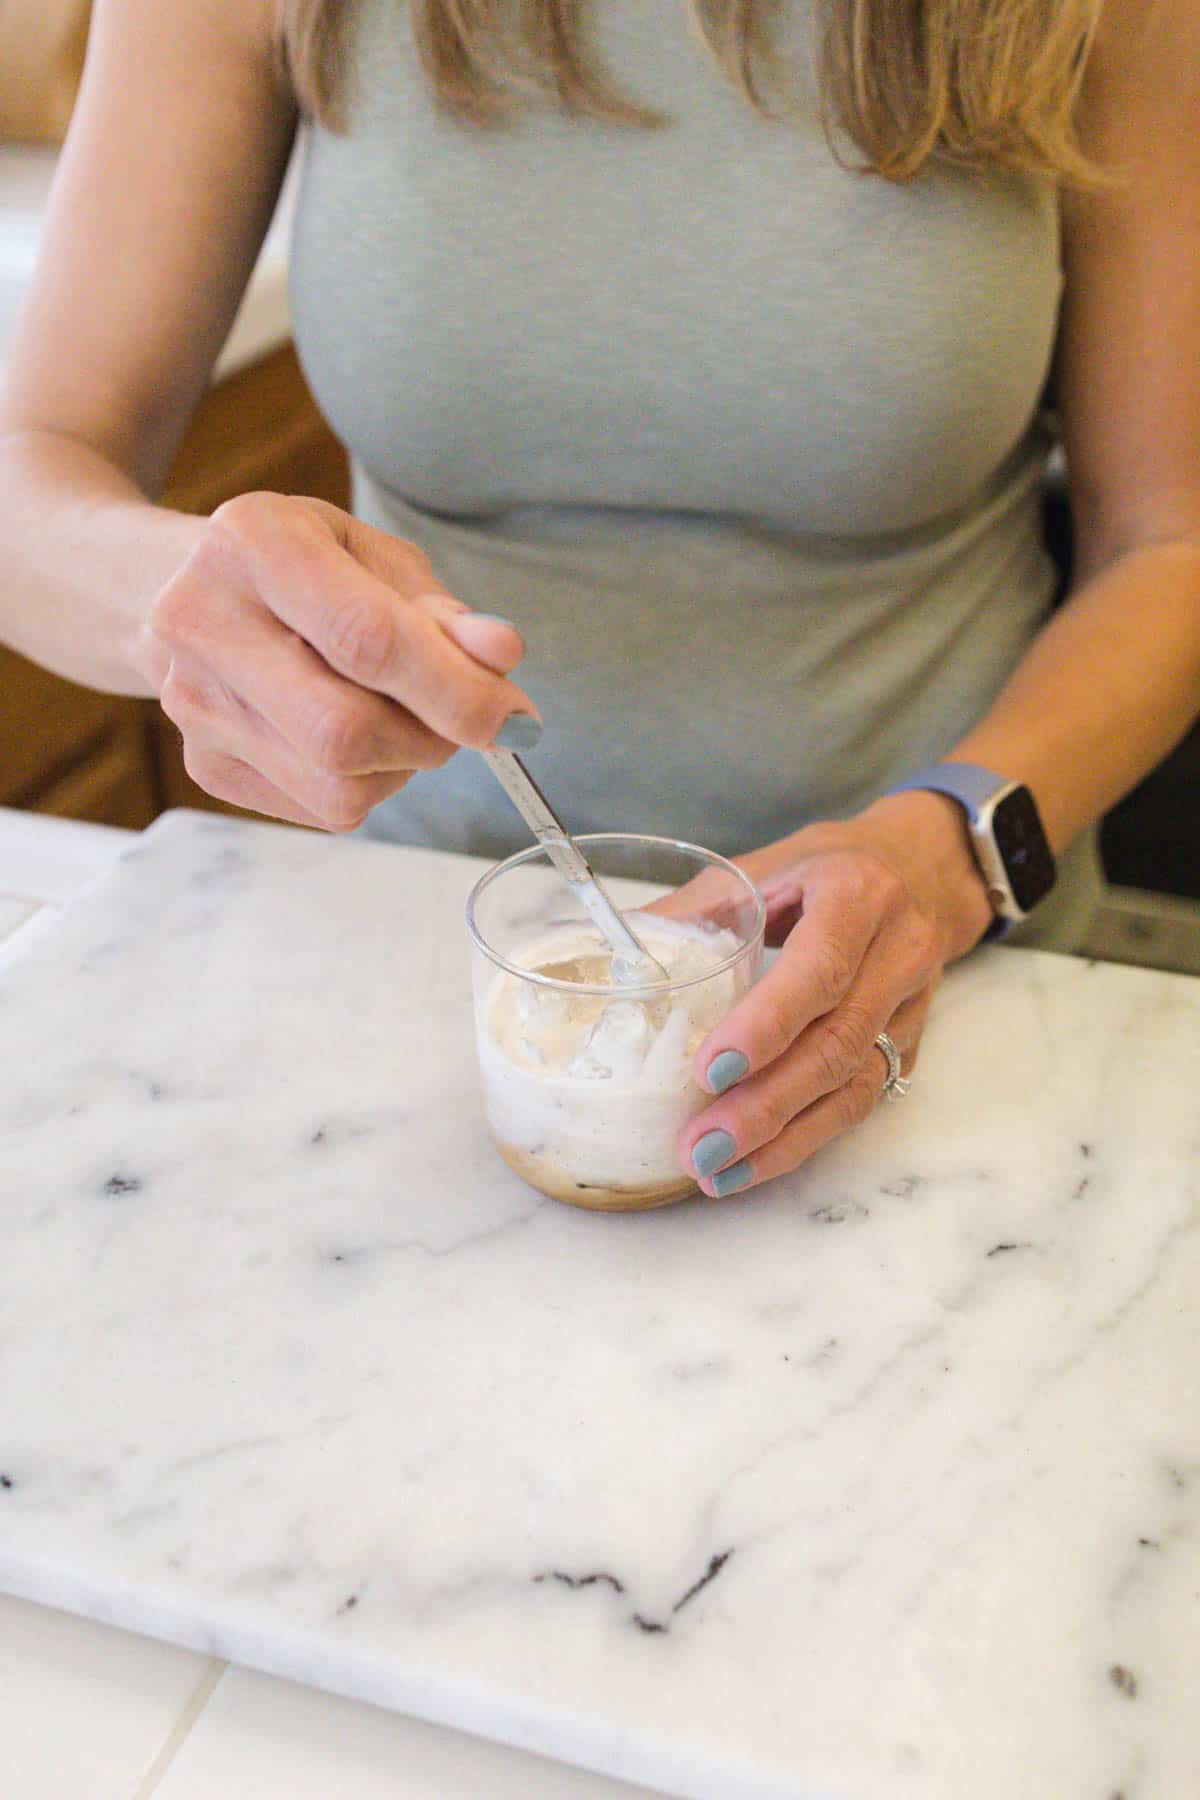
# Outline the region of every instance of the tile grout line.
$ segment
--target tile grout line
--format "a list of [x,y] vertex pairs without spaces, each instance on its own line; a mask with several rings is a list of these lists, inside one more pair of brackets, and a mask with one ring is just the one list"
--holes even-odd
[[151,1800],[182,1748],[229,1666],[228,1662],[209,1657],[200,1679],[131,1796],[131,1800]]

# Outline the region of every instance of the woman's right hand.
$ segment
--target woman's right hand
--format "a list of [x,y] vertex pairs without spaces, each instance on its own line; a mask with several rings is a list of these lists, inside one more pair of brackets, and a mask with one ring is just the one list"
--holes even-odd
[[136,654],[159,692],[163,709],[183,734],[185,764],[191,777],[215,797],[295,823],[341,832],[356,828],[374,806],[405,785],[415,771],[441,767],[460,746],[530,748],[541,734],[535,708],[522,690],[506,678],[524,653],[520,633],[504,620],[474,614],[440,585],[420,548],[374,529],[324,501],[254,492],[224,504],[206,521],[191,556],[153,600]]

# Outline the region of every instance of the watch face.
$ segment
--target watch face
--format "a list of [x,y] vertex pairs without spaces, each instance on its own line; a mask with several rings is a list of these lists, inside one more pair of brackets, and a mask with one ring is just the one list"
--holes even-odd
[[1015,900],[1022,912],[1027,912],[1050,891],[1055,881],[1055,863],[1032,796],[1026,787],[1018,787],[1000,801],[994,810],[992,824],[995,841],[1006,869]]

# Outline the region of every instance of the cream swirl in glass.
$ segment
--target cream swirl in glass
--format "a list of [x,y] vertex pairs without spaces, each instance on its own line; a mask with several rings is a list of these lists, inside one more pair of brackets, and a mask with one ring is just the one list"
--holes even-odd
[[[641,941],[667,971],[667,983],[636,990],[613,982],[611,951],[536,849],[511,860],[480,882],[468,913],[475,945],[475,1014],[485,1116],[497,1148],[512,1168],[539,1191],[573,1204],[609,1210],[651,1207],[681,1198],[696,1187],[676,1157],[677,1134],[711,1098],[695,1079],[694,1059],[700,1045],[755,979],[761,962],[762,906],[756,892],[739,870],[708,852],[658,839],[585,839],[618,905],[635,896],[643,906],[625,913]],[[631,883],[625,869],[643,876]]]

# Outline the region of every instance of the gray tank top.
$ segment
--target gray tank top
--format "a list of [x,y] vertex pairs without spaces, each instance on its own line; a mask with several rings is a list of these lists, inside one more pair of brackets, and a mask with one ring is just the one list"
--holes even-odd
[[[1038,488],[1049,440],[1037,413],[1055,338],[1061,281],[1057,205],[1049,184],[940,166],[903,188],[839,167],[821,130],[809,71],[801,117],[786,124],[761,121],[712,65],[677,0],[593,0],[598,48],[625,91],[665,109],[671,124],[650,132],[540,110],[496,131],[460,126],[437,113],[418,65],[403,0],[358,0],[350,131],[342,137],[309,127],[293,246],[292,296],[297,343],[316,396],[355,458],[356,508],[371,522],[422,545],[447,586],[472,606],[513,618],[528,640],[521,679],[546,716],[545,738],[529,762],[574,828],[656,831],[736,853],[856,807],[946,749],[987,707],[1045,615],[1055,579],[1041,542]],[[479,758],[466,753],[376,810],[368,829],[404,841],[499,856],[528,838]],[[1096,893],[1094,846],[1086,842],[1033,937],[1065,946],[1077,939]],[[795,0],[788,43],[803,64],[814,21],[812,0]]]

